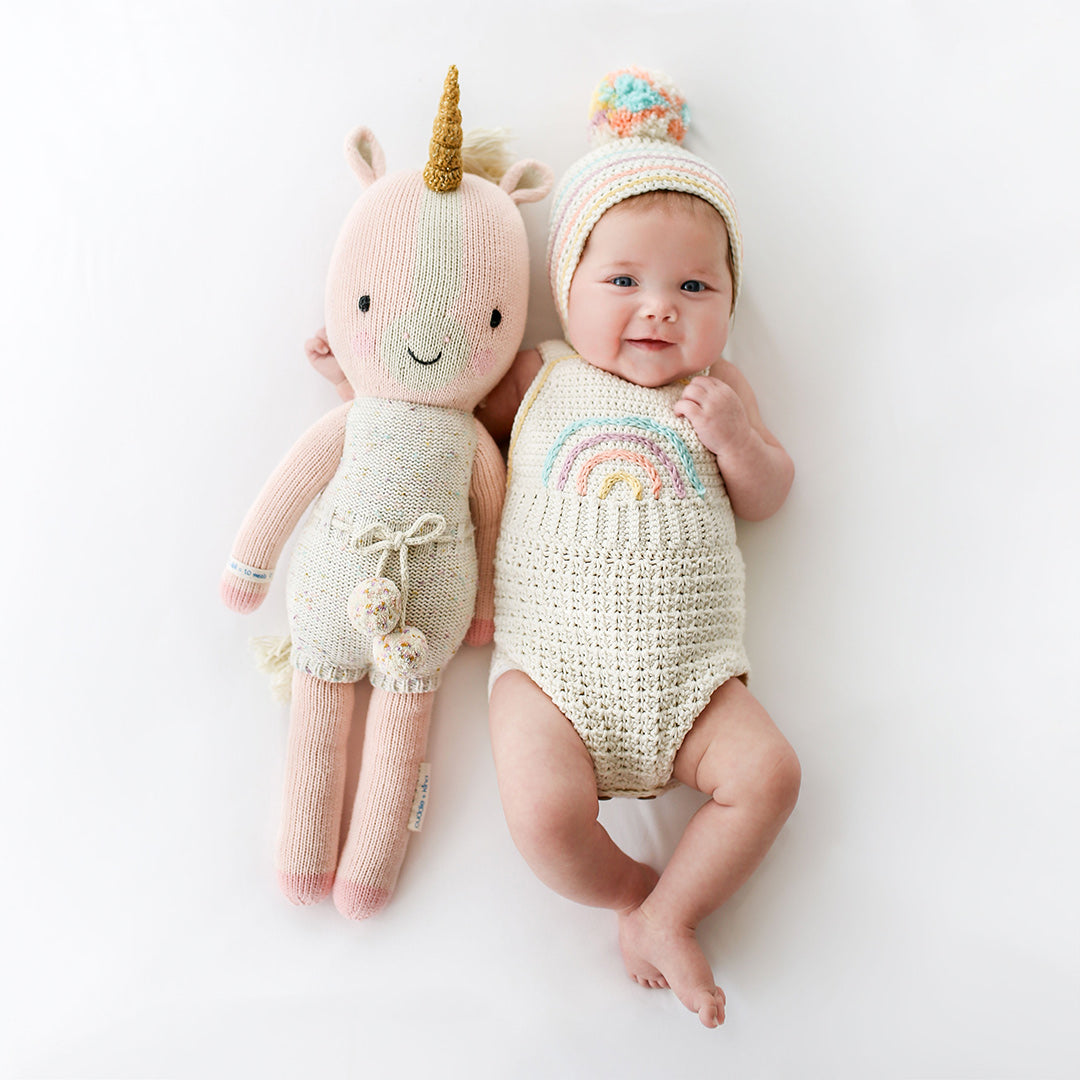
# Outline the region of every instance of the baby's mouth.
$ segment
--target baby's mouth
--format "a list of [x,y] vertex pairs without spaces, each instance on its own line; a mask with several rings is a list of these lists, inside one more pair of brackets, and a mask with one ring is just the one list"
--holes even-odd
[[633,346],[649,351],[661,351],[673,345],[673,343],[662,339],[643,338],[641,339],[628,339],[627,343]]

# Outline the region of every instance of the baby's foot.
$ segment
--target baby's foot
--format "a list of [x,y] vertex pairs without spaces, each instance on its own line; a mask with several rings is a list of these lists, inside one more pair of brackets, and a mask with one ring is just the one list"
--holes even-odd
[[686,928],[658,923],[639,907],[620,916],[619,937],[625,966],[631,977],[641,985],[653,987],[669,987],[687,1008],[697,1013],[702,1024],[712,1029],[724,1023],[726,1001],[724,993],[715,984],[712,972],[693,931]]
[[631,978],[643,987],[667,989],[669,984],[656,967],[643,958],[636,956],[631,960],[624,943],[624,922],[633,915],[652,891],[659,879],[659,874],[646,864],[638,863],[640,874],[634,902],[626,908],[618,912],[620,944],[626,969]]

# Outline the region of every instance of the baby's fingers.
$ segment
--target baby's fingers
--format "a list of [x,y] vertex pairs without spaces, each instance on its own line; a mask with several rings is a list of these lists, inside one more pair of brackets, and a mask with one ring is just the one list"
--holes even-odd
[[322,358],[330,355],[330,348],[328,343],[325,338],[316,337],[305,340],[304,347],[305,353],[309,360],[313,363]]
[[696,379],[685,386],[680,401],[685,401],[687,400],[702,403],[706,396],[706,388],[697,383]]
[[701,419],[704,415],[704,410],[701,403],[690,397],[685,395],[676,401],[673,406],[673,411],[676,416],[687,419],[693,424],[696,419]]

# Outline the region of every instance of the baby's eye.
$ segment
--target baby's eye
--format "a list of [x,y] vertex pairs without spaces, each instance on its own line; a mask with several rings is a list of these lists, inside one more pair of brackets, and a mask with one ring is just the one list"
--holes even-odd
[[681,288],[682,290],[694,293],[705,291],[706,287],[703,282],[696,280],[688,280],[682,284]]
[[610,279],[610,283],[618,287],[623,288],[633,287],[634,283],[633,279],[631,277],[624,275],[619,275]]

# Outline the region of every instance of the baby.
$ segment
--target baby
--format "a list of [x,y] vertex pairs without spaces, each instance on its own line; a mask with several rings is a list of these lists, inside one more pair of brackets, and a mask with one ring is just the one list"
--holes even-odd
[[[763,423],[753,392],[743,375],[722,357],[741,280],[741,242],[734,202],[715,169],[680,146],[686,119],[685,104],[670,83],[637,68],[607,75],[594,96],[592,126],[599,146],[567,170],[553,204],[548,251],[549,276],[566,338],[521,354],[479,415],[498,440],[516,411],[510,442],[508,489],[496,561],[496,643],[490,698],[491,731],[501,795],[512,838],[539,879],[567,898],[617,912],[621,952],[629,975],[644,987],[668,987],[710,1028],[723,1023],[726,1002],[694,933],[700,921],[729,898],[758,865],[796,803],[801,775],[794,751],[746,686],[748,664],[743,646],[744,572],[732,518],[763,520],[782,506],[794,476],[789,456]],[[652,797],[679,781],[707,794],[662,874],[620,851],[598,821],[598,799],[616,796]]]

